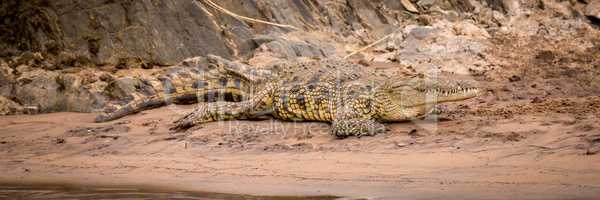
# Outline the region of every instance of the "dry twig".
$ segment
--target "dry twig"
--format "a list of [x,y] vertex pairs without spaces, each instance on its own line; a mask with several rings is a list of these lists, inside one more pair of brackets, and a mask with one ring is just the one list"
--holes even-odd
[[250,22],[266,24],[279,27],[288,28],[296,30],[300,30],[298,28],[290,25],[280,24],[266,21],[247,17],[236,14],[222,7],[210,0],[205,0],[206,3],[210,6],[216,9],[241,21],[246,21]]

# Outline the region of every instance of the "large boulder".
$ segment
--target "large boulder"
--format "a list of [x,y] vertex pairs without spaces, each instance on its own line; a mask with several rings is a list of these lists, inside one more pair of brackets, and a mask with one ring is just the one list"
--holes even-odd
[[103,95],[101,89],[105,84],[100,83],[100,84],[91,83],[89,76],[86,76],[86,74],[62,74],[57,78],[57,82],[61,85],[63,89],[62,93],[63,97],[61,100],[64,107],[61,107],[62,110],[68,111],[85,112],[89,112],[99,110],[103,107],[107,100],[107,98]]
[[62,100],[62,92],[64,89],[61,85],[56,82],[56,78],[60,75],[57,72],[41,70],[40,68],[35,70],[29,71],[22,73],[20,77],[16,79],[15,94],[15,99],[26,107],[30,107],[40,112],[62,111],[64,106]]
[[585,15],[589,18],[593,20],[597,23],[600,24],[600,1],[596,0],[594,1],[590,1],[585,10]]
[[13,96],[15,100],[27,108],[30,112],[39,113],[63,111],[88,112],[97,110],[104,106],[107,98],[102,93],[102,89],[107,83],[101,83],[96,80],[90,80],[90,77],[84,73],[61,73],[54,71],[48,71],[41,69],[32,69],[34,70],[24,72],[17,78]]
[[0,116],[3,115],[21,114],[23,111],[23,107],[17,103],[5,97],[0,95]]
[[328,58],[334,56],[337,52],[333,41],[329,41],[330,39],[321,35],[309,34],[287,33],[288,34],[274,35],[259,35],[253,38],[254,43],[259,47],[253,52],[253,56],[249,59],[249,63],[254,66],[267,66],[274,63],[279,62],[282,60],[294,60],[304,58]]
[[[439,21],[430,26],[422,26],[410,25],[403,29],[404,40],[398,41],[397,45],[399,49],[394,52],[397,61],[404,65],[412,67],[419,72],[426,73],[433,73],[441,71],[462,74],[469,74],[471,70],[482,70],[483,67],[488,66],[487,61],[480,56],[485,52],[489,45],[488,39],[490,36],[485,29],[479,27],[468,21],[463,21],[455,23],[451,23],[447,21]],[[386,54],[382,56],[390,56]]]

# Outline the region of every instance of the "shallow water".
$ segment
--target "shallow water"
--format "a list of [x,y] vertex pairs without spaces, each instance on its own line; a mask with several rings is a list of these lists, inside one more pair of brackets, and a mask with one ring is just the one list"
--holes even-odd
[[216,193],[200,192],[173,191],[133,188],[121,188],[101,187],[79,186],[47,185],[0,185],[0,199],[24,199],[33,200],[42,199],[46,200],[59,199],[119,199],[187,199],[214,200],[223,200],[227,199],[238,200],[325,200],[336,199],[336,197],[327,196],[309,197],[278,197],[256,196]]

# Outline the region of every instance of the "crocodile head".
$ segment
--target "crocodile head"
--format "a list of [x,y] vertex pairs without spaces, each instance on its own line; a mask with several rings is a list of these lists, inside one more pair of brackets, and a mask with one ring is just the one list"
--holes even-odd
[[446,102],[460,101],[472,98],[481,95],[483,90],[477,86],[474,81],[444,77],[427,77],[423,75],[417,75],[407,80],[397,81],[389,80],[380,91],[377,98],[383,109],[380,111],[383,119],[389,121],[399,121],[406,120],[412,117],[419,117],[429,113],[433,108],[434,105]]

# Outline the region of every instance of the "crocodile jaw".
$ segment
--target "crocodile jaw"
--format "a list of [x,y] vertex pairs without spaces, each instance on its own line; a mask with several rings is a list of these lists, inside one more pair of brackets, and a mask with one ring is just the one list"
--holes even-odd
[[471,88],[473,87],[465,88],[459,88],[447,90],[439,89],[434,89],[416,92],[413,91],[406,95],[402,95],[400,98],[392,96],[392,95],[382,98],[383,94],[379,96],[384,101],[379,102],[380,108],[379,112],[382,121],[404,121],[416,117],[427,115],[432,110],[434,105],[447,102],[459,101],[469,99],[481,95],[481,88]]
[[475,87],[469,87],[465,88],[461,87],[457,87],[453,89],[431,89],[420,92],[419,97],[424,100],[420,103],[418,103],[411,106],[419,106],[431,104],[436,104],[448,102],[459,101],[468,99],[473,98],[478,96],[482,94],[482,89]]

